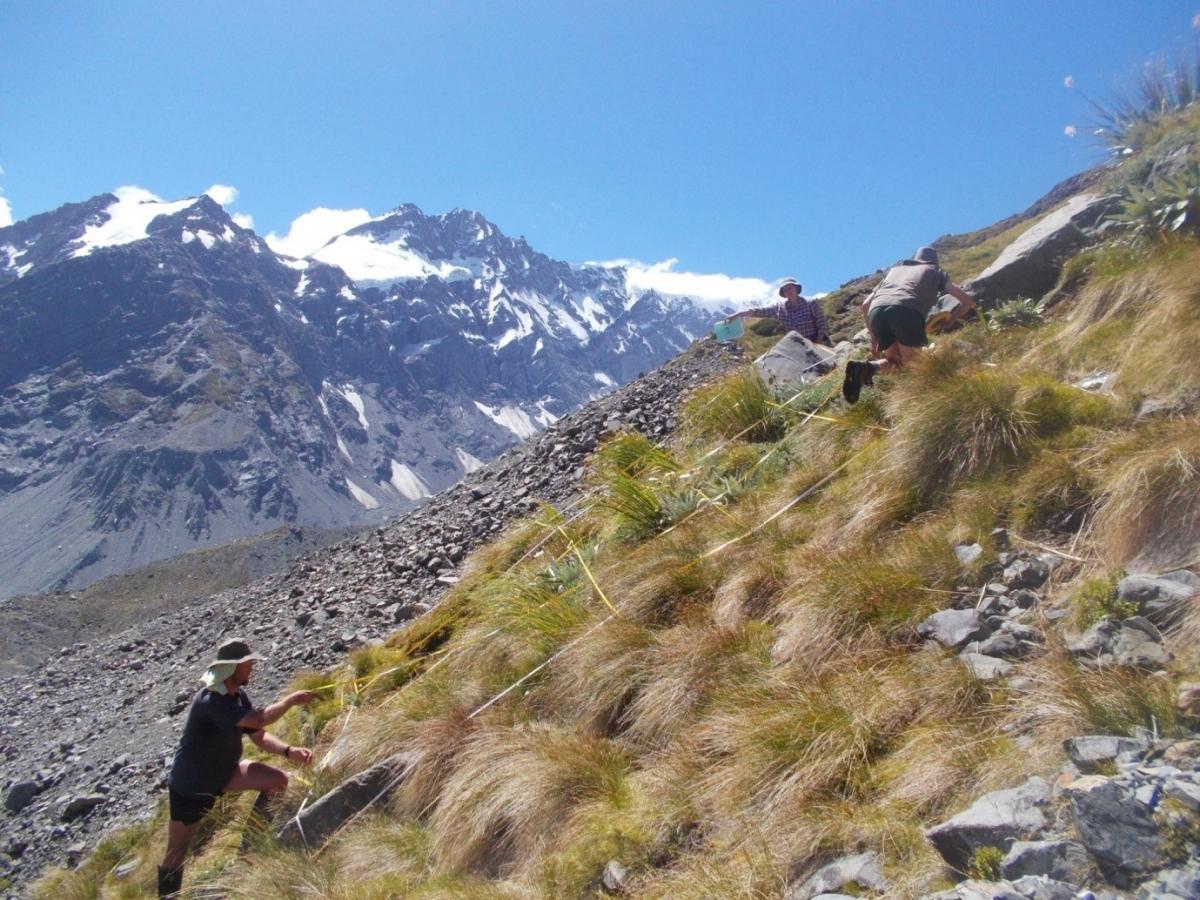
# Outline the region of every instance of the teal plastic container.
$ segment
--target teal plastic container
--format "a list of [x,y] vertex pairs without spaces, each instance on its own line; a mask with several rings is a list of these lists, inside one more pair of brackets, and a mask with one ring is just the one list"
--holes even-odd
[[740,337],[744,334],[744,327],[742,319],[735,319],[728,322],[723,320],[719,321],[714,325],[713,330],[714,335],[717,341],[722,342],[728,342],[736,339]]

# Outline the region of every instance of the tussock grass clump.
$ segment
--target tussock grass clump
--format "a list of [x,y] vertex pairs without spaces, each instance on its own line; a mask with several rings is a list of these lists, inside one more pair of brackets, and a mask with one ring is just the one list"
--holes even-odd
[[1060,325],[1056,332],[1026,353],[1026,362],[1070,381],[1096,371],[1116,373],[1113,390],[1133,405],[1145,398],[1194,404],[1200,396],[1200,368],[1187,362],[1200,357],[1200,250],[1194,242],[1171,240],[1117,275],[1092,277],[1079,292],[1077,300],[1059,317]]
[[1112,567],[1144,568],[1152,570],[1196,563],[1200,539],[1200,421],[1189,419],[1140,430],[1112,449],[1113,467],[1107,478],[1096,522],[1096,533]]
[[619,802],[627,789],[628,755],[613,743],[541,722],[512,728],[484,728],[472,737],[462,750],[457,769],[446,782],[431,820],[435,852],[440,863],[454,873],[471,870],[495,873],[508,862],[531,855],[539,841],[550,840],[577,803],[602,797]]
[[1026,673],[1035,681],[1035,688],[1013,703],[1017,716],[1058,740],[1074,734],[1103,734],[1132,735],[1140,728],[1169,737],[1182,734],[1179,712],[1174,705],[1174,688],[1169,680],[1153,674],[1118,667],[1086,668],[1074,665],[1064,653],[1056,652],[1048,655],[1040,665],[1030,668]]
[[1027,450],[1034,433],[1034,419],[1018,402],[1019,381],[1003,373],[986,369],[968,370],[964,359],[956,359],[950,352],[928,354],[924,369],[894,393],[891,403],[896,424],[887,449],[891,471],[905,474],[926,502],[966,477],[991,474],[1016,462]]
[[628,711],[629,726],[626,733],[641,745],[665,747],[674,739],[682,725],[696,715],[716,691],[767,666],[772,633],[766,624],[751,622],[731,627],[714,627],[709,621],[700,621],[678,624],[656,636],[654,651],[646,655],[646,669],[641,688],[633,698]]
[[712,438],[738,438],[749,443],[773,442],[783,436],[785,424],[768,387],[752,366],[726,377],[709,387],[697,391],[683,406],[684,427],[697,439]]
[[1046,450],[1021,474],[1012,489],[1012,521],[1019,530],[1026,533],[1044,530],[1057,531],[1077,530],[1084,516],[1094,504],[1099,488],[1097,472],[1079,460],[1077,452]]

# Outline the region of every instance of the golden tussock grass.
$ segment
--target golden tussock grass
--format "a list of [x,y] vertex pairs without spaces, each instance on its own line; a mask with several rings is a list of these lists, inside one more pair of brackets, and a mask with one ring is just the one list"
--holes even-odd
[[1096,537],[1111,567],[1167,568],[1193,564],[1200,561],[1200,420],[1192,418],[1140,429],[1111,449],[1109,455],[1112,461],[1106,476],[1096,522]]
[[447,781],[430,820],[436,855],[441,865],[452,871],[479,870],[495,874],[531,854],[540,842],[551,840],[574,805],[600,797],[613,797],[626,789],[625,780],[629,764],[628,755],[612,742],[546,723],[537,723],[508,728],[483,728],[471,737],[461,752],[456,769]]

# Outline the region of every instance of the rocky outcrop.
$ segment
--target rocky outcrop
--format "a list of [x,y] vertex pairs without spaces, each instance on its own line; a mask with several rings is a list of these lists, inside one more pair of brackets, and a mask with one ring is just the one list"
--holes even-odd
[[300,846],[312,850],[322,847],[329,837],[350,820],[370,808],[384,802],[400,785],[418,761],[418,755],[409,753],[395,755],[344,781],[299,812],[278,831],[278,839],[286,846]]
[[992,792],[979,799],[966,810],[927,831],[926,836],[950,866],[962,872],[967,870],[975,852],[981,848],[992,847],[1008,851],[1016,841],[1037,838],[1043,833],[1049,821],[1044,810],[1050,799],[1050,785],[1041,778],[1033,778],[1016,788]]
[[767,352],[754,361],[754,365],[766,384],[775,388],[782,388],[789,385],[794,387],[813,383],[837,366],[840,357],[838,353],[831,349],[815,343],[795,332],[788,332]]
[[[1009,898],[1013,900],[1096,897],[1195,898],[1200,876],[1200,741],[1171,739],[1153,742],[1144,736],[1099,735],[1074,737],[1065,742],[1072,761],[1064,767],[1056,793],[1043,789],[1039,779],[1031,807],[1017,790],[986,795],[968,810],[930,831],[930,837],[949,865],[962,873],[964,860],[981,847],[1008,848],[1001,863],[1002,882],[967,880],[950,890],[927,896],[927,900],[967,900],[971,898]],[[1040,833],[1042,839],[1006,841],[1017,830]],[[1076,762],[1092,769],[1106,768],[1110,774],[1080,774]]]
[[853,891],[855,896],[860,896],[863,891],[884,892],[891,886],[882,873],[881,861],[877,853],[869,851],[836,860],[822,867],[798,884],[789,889],[785,895],[785,900],[810,900],[814,898],[835,896],[844,891]]
[[1047,214],[1006,247],[991,265],[964,285],[967,291],[988,303],[1019,297],[1037,298],[1049,291],[1056,282],[1063,262],[1088,244],[1094,230],[1105,213],[1115,208],[1117,198],[1092,194],[1081,194],[1071,198],[1061,207]]

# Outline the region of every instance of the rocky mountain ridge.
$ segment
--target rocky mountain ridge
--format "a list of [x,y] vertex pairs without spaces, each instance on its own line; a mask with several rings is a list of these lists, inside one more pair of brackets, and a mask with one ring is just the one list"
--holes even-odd
[[340,235],[306,261],[282,257],[208,196],[168,202],[131,187],[0,228],[0,514],[19,525],[0,536],[0,595],[79,587],[114,572],[288,524],[329,527],[375,523],[413,506],[584,403],[678,353],[709,326],[709,316],[689,300],[629,291],[622,269],[570,266],[539,253],[470,211],[428,217],[410,204]]

